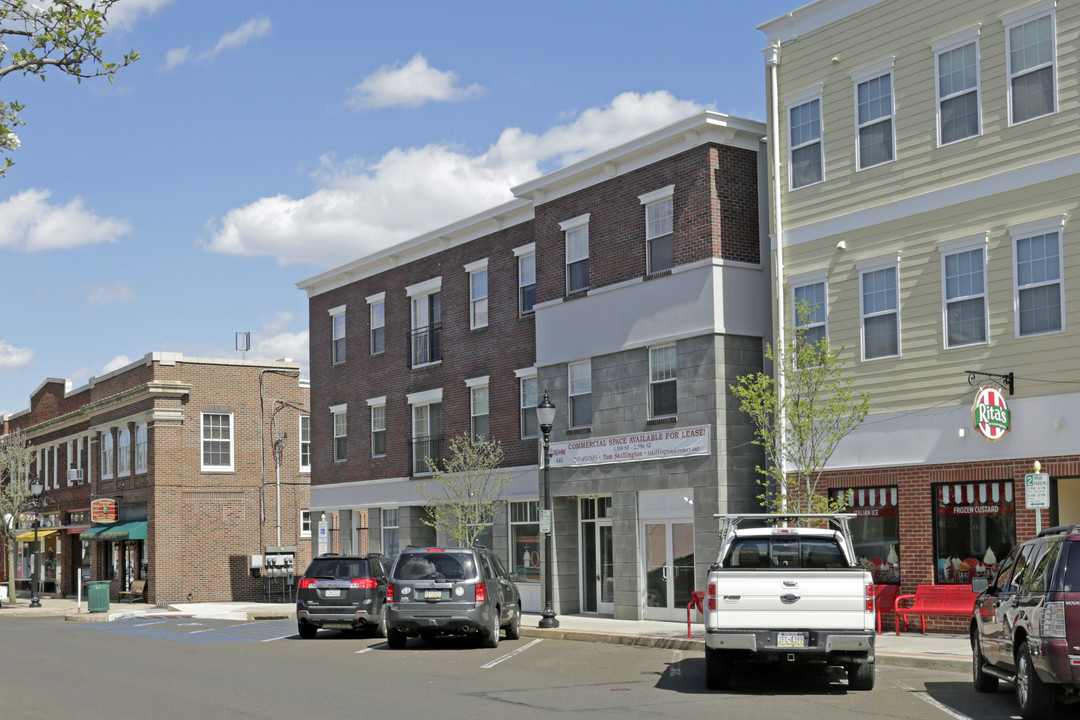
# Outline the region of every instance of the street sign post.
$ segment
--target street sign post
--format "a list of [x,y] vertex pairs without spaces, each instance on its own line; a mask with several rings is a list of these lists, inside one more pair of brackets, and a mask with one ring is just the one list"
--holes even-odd
[[[1049,474],[1040,472],[1025,474],[1025,486],[1026,508],[1036,510],[1036,533],[1042,532],[1041,509],[1050,507],[1050,491]],[[1038,462],[1035,467],[1038,469]]]
[[547,534],[552,532],[551,525],[551,510],[540,509],[539,514],[540,533]]

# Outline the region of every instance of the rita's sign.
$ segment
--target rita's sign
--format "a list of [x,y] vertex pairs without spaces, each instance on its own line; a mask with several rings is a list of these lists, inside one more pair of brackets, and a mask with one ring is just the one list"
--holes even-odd
[[980,388],[972,407],[973,424],[975,429],[987,439],[991,441],[998,441],[1011,430],[1011,416],[1003,394],[997,387],[987,385]]
[[115,523],[118,518],[118,508],[116,500],[110,499],[96,499],[91,504],[91,521],[97,523]]

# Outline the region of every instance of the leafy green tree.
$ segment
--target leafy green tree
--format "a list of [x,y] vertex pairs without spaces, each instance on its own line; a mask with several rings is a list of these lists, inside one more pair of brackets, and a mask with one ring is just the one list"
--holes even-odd
[[[844,363],[839,357],[842,349],[833,352],[826,338],[808,334],[807,326],[815,308],[804,301],[796,307],[797,321],[794,328],[786,328],[783,349],[766,345],[766,357],[773,362],[778,377],[759,373],[743,376],[730,388],[740,402],[740,409],[749,415],[755,429],[755,442],[765,450],[766,466],[757,468],[764,491],[759,497],[770,512],[836,512],[843,508],[842,503],[832,502],[820,486],[824,468],[839,442],[864,420],[870,408],[870,393],[855,391],[853,378],[843,374]],[[782,372],[785,379],[782,395],[778,375]]]
[[[0,0],[0,81],[16,73],[39,76],[43,81],[50,70],[72,76],[79,82],[84,79],[106,76],[112,82],[116,71],[138,60],[138,53],[133,50],[117,62],[106,61],[98,44],[106,31],[108,11],[118,0],[101,0],[84,6],[74,0],[40,0],[41,5],[21,0]],[[17,102],[0,99],[0,152],[9,153],[22,144],[15,131],[17,126],[24,124],[18,115],[25,107]],[[5,156],[0,178],[14,162]]]
[[428,516],[423,521],[463,547],[471,547],[485,528],[493,519],[510,479],[510,475],[500,469],[504,459],[504,452],[499,441],[475,439],[467,433],[450,440],[447,456],[441,461],[427,459],[432,471],[431,480],[417,487],[428,508]]
[[26,508],[28,502],[32,497],[26,481],[32,451],[26,438],[21,432],[15,432],[0,436],[0,540],[6,549],[7,563],[8,598],[15,599],[15,583],[16,543],[17,531],[20,525],[19,516]]

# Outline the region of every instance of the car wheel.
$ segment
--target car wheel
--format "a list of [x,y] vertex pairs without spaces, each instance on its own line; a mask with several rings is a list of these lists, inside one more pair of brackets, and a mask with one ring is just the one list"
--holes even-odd
[[487,630],[482,632],[480,640],[482,647],[489,648],[497,648],[499,644],[501,628],[500,627],[500,614],[497,608],[493,608],[491,612],[492,618],[491,625]]
[[373,627],[373,633],[375,637],[383,638],[387,638],[386,615],[385,605],[380,611],[378,622]]
[[705,665],[706,687],[711,690],[721,690],[730,687],[731,679],[730,675],[731,671],[730,662],[724,651],[705,647]]
[[1032,664],[1029,646],[1025,640],[1020,646],[1017,656],[1017,667],[1015,689],[1021,716],[1024,720],[1049,720],[1054,706],[1054,689],[1039,678]]
[[298,634],[303,639],[312,639],[316,637],[318,628],[316,626],[306,623],[298,623]]
[[518,640],[521,635],[520,629],[521,613],[520,606],[515,605],[512,620],[505,628],[506,640]]
[[867,663],[850,663],[846,665],[849,689],[860,691],[868,691],[873,690],[875,683],[875,663],[869,662]]
[[406,646],[407,636],[403,631],[388,629],[387,634],[387,644],[390,649],[401,649]]
[[984,666],[986,661],[983,655],[982,657],[977,628],[971,631],[972,663],[973,686],[975,691],[981,693],[991,693],[997,691],[999,684],[999,679],[992,675],[987,674],[984,670]]

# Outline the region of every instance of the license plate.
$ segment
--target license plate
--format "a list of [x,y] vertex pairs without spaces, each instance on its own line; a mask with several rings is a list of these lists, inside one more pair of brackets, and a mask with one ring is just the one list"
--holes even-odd
[[806,636],[802,633],[777,633],[777,647],[806,647]]
[[341,596],[341,589],[327,589],[325,592],[325,597],[330,598],[337,598]]
[[437,600],[442,598],[442,594],[441,590],[426,590],[424,596],[426,600]]

